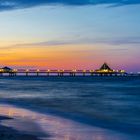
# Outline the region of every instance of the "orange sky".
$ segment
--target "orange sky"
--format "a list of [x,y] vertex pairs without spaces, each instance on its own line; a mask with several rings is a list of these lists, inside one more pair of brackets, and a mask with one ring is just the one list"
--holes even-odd
[[[124,53],[127,53],[127,51],[123,52],[123,50],[120,54],[120,51],[117,52],[114,47],[114,50],[111,49],[111,46],[107,45],[98,44],[94,45],[87,45],[77,44],[63,45],[49,46],[24,44],[20,45],[13,45],[9,46],[9,44],[3,44],[4,48],[0,47],[1,50],[0,55],[1,55],[0,60],[1,64],[4,66],[20,67],[20,68],[24,67],[35,68],[40,68],[44,69],[48,68],[53,69],[73,69],[71,68],[78,69],[97,69],[102,63],[106,61],[107,62],[111,65],[116,68],[124,68],[122,67],[124,66],[119,64],[121,60],[120,57],[124,57]],[[130,59],[128,54],[126,58],[122,60],[124,63],[129,61]],[[114,64],[115,61],[115,66]]]
[[[59,68],[57,67],[63,68],[67,68],[78,67],[83,66],[81,67],[87,66],[87,57],[87,56],[91,55],[87,52],[86,54],[85,51],[87,48],[87,46],[78,46],[78,47],[76,46],[66,45],[68,46],[55,46],[47,47],[43,46],[39,47],[33,46],[12,47],[7,48],[5,47],[2,52],[0,52],[1,57],[0,58],[1,63],[6,65],[17,66],[24,66],[37,67],[48,68],[46,67],[53,68]],[[82,65],[80,65],[81,63],[82,60]],[[91,48],[89,47],[88,47],[89,49]],[[94,48],[90,49],[93,50],[93,49]],[[79,48],[80,47],[80,51]],[[90,63],[89,61],[88,63]]]
[[133,5],[108,8],[104,5],[100,6],[91,6],[71,7],[59,5],[53,6],[38,6],[30,8],[25,9],[11,10],[6,10],[0,13],[0,28],[0,67],[7,66],[14,68],[20,68],[63,69],[96,69],[100,67],[105,61],[114,69],[125,69],[129,71],[139,71],[140,67],[140,56],[139,54],[140,50],[139,46],[140,42],[139,36],[140,31],[139,24],[140,18],[139,14],[140,6]]

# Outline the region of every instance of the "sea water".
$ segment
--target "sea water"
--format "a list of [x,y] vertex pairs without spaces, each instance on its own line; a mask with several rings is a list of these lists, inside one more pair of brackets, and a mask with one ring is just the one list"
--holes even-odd
[[0,77],[0,103],[10,104],[14,105],[45,114],[47,113],[77,122],[78,123],[105,129],[111,130],[122,133],[127,134],[138,139],[140,138],[140,84],[140,77],[93,77],[61,77],[36,77],[34,76],[26,77]]

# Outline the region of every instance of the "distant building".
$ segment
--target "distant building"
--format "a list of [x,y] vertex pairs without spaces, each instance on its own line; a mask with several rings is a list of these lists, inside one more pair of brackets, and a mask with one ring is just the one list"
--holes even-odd
[[101,69],[98,69],[94,72],[101,73],[114,73],[114,70],[113,70],[109,67],[107,63],[105,63],[99,68]]
[[12,69],[8,67],[4,67],[0,69],[0,72],[8,73],[12,71]]
[[115,70],[111,69],[107,63],[104,63],[101,67],[100,69],[95,70],[96,73],[107,74],[116,74],[125,73],[125,71],[123,70]]

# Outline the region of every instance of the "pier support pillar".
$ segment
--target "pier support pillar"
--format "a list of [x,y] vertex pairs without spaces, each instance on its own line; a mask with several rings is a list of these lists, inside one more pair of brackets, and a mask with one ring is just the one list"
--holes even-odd
[[91,72],[90,75],[93,76],[93,72]]
[[83,72],[83,76],[85,76],[85,72]]
[[48,77],[50,74],[49,72],[46,73]]
[[28,76],[28,72],[26,72],[26,76]]

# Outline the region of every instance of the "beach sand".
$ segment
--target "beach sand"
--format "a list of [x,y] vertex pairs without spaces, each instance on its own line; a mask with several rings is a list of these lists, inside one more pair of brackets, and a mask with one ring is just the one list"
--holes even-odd
[[0,105],[0,140],[37,140],[41,139],[46,140],[113,140],[133,140],[131,139],[139,140],[139,138],[137,137],[122,133],[107,129],[88,125],[77,122],[76,121],[53,115],[39,113],[25,109],[19,108],[15,106],[7,105]]

